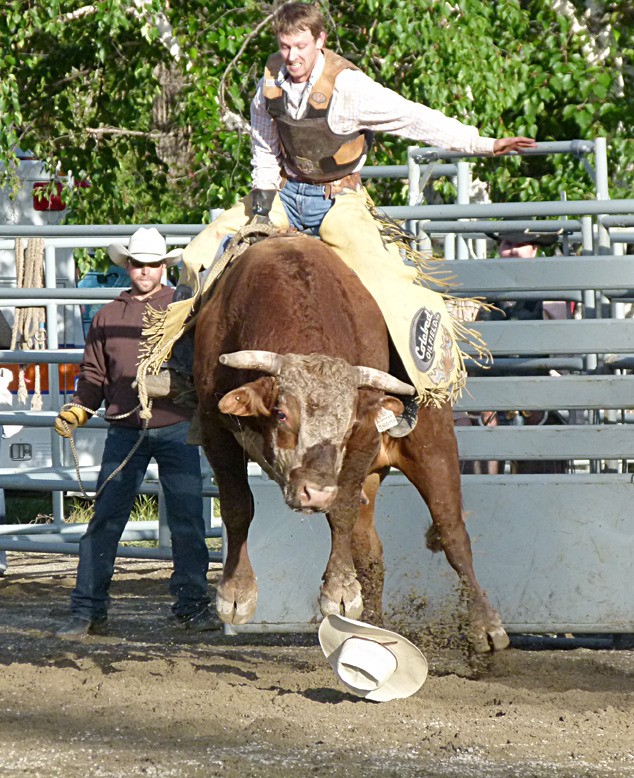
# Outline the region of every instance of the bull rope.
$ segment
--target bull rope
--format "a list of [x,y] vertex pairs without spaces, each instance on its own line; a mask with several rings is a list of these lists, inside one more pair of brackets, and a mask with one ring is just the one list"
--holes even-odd
[[151,416],[151,401],[148,397],[145,379],[147,375],[156,374],[160,371],[164,363],[170,358],[173,346],[180,337],[195,326],[197,318],[204,304],[208,299],[214,284],[230,264],[252,244],[264,238],[277,234],[279,230],[271,224],[247,224],[234,235],[221,256],[211,267],[206,275],[204,286],[192,301],[192,313],[183,326],[159,349],[158,345],[162,337],[162,328],[167,312],[157,310],[149,304],[145,310],[143,331],[145,338],[140,347],[140,360],[137,367],[136,384],[141,409],[140,416],[143,420],[149,420]]
[[[44,307],[33,307],[25,308],[15,307],[10,350],[40,350],[46,348],[46,316]],[[26,240],[19,238],[15,240],[16,284],[18,288],[44,288],[44,239],[34,239]],[[30,408],[36,412],[42,409],[41,382],[41,369],[39,364],[34,364],[34,390]],[[28,391],[26,383],[26,364],[21,362],[19,366],[17,398],[20,403],[26,404],[28,400]]]

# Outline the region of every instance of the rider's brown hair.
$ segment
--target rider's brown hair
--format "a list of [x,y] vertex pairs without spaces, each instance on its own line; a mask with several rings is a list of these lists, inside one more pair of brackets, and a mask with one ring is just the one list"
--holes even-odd
[[315,39],[325,30],[324,20],[319,6],[313,3],[289,2],[280,7],[273,21],[273,26],[276,36],[283,35],[293,35],[308,29]]

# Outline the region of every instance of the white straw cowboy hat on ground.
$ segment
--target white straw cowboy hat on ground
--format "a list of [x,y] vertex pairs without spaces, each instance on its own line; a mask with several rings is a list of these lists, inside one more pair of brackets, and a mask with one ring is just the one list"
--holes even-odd
[[107,249],[109,256],[116,265],[123,267],[129,259],[148,264],[165,261],[168,268],[180,262],[183,249],[177,248],[167,252],[166,240],[155,227],[150,228],[139,228],[130,238],[127,248],[119,243],[110,244]]
[[322,622],[319,629],[319,639],[322,650],[332,668],[345,686],[356,695],[379,702],[408,697],[416,692],[426,680],[428,668],[426,659],[415,645],[397,633],[337,615],[328,615]]

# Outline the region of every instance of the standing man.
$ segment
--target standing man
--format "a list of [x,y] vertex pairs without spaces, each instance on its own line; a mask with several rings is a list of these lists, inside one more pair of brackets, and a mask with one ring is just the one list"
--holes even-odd
[[172,610],[174,621],[187,629],[206,630],[216,627],[209,606],[207,575],[209,560],[202,509],[202,488],[199,449],[186,443],[191,411],[175,405],[170,399],[157,399],[153,404],[152,417],[140,445],[123,467],[111,480],[107,480],[124,462],[139,439],[143,425],[137,409],[138,398],[131,384],[135,378],[144,314],[148,305],[163,311],[172,300],[174,290],[162,284],[166,268],[180,260],[181,248],[166,252],[166,239],[154,228],[141,228],[131,236],[128,249],[120,244],[109,245],[108,252],[114,263],[127,269],[132,287],[98,311],[89,330],[73,403],[69,409],[60,411],[54,427],[62,437],[69,437],[75,428],[86,423],[88,415],[84,407],[96,411],[104,401],[110,423],[99,476],[93,517],[80,543],[76,586],[71,595],[71,619],[56,632],[57,637],[80,637],[105,630],[109,600],[108,592],[113,575],[117,548],[151,457],[158,463],[160,483],[165,496],[168,524],[172,537],[173,571],[170,581],[170,591],[175,600]]
[[[211,265],[223,240],[253,219],[282,228],[295,227],[320,236],[359,277],[378,303],[404,367],[423,401],[438,380],[450,386],[452,378],[443,375],[442,359],[422,360],[420,344],[431,316],[445,317],[444,304],[416,282],[417,270],[403,262],[398,246],[385,240],[368,207],[368,198],[359,177],[375,132],[385,132],[443,148],[496,155],[533,148],[535,141],[524,137],[496,139],[480,137],[478,130],[425,106],[410,101],[370,79],[353,64],[326,48],[325,24],[318,5],[293,1],[282,6],[273,21],[280,51],[270,56],[251,106],[253,186],[251,194],[213,222],[188,245],[183,253],[184,266],[180,288],[195,298],[199,290],[198,273]],[[182,300],[170,306],[163,345],[176,333],[192,309],[192,300]]]

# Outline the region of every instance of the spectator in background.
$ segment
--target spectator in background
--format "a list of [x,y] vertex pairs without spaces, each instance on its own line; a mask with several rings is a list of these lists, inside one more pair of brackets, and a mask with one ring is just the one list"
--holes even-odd
[[126,462],[139,438],[143,425],[138,410],[138,397],[131,384],[135,380],[144,315],[149,304],[162,311],[173,299],[174,290],[162,284],[166,268],[178,261],[182,252],[178,249],[167,252],[165,238],[154,228],[141,228],[132,235],[127,249],[119,243],[108,246],[108,253],[115,264],[128,270],[131,287],[97,312],[89,329],[75,395],[69,408],[61,411],[55,422],[55,429],[62,437],[69,437],[75,428],[86,423],[89,410],[98,410],[103,400],[110,423],[97,486],[94,514],[80,543],[76,586],[71,595],[71,619],[55,633],[59,637],[80,637],[105,630],[109,603],[108,593],[113,575],[117,548],[151,457],[156,460],[159,470],[159,480],[165,496],[167,519],[172,538],[173,572],[170,582],[170,591],[174,598],[172,617],[177,625],[201,631],[216,628],[216,622],[210,611],[207,576],[209,560],[202,509],[202,486],[199,449],[186,443],[191,411],[166,398],[159,398],[154,401],[148,428],[139,446]]
[[[514,301],[496,301],[495,306],[501,309],[503,315],[498,311],[484,311],[478,319],[491,321],[504,319],[515,320],[564,319],[572,317],[574,304],[563,301],[516,300]],[[553,233],[543,234],[527,231],[521,231],[497,235],[499,256],[503,258],[521,258],[530,259],[537,256],[541,248],[555,245],[558,241],[558,235]]]
[[[500,300],[492,301],[496,307],[491,310],[482,309],[476,318],[481,321],[560,319],[571,318],[574,312],[574,304],[564,301],[528,300]],[[557,411],[484,411],[479,414],[464,416],[456,419],[456,425],[479,424],[484,426],[562,424],[563,420]],[[515,232],[510,232],[492,236],[498,243],[499,256],[503,258],[521,258],[530,259],[536,257],[541,248],[555,245],[559,239],[557,234],[542,234],[526,230]],[[568,462],[563,460],[541,460],[511,461],[510,466],[512,473],[527,474],[565,473],[569,470]],[[504,472],[505,462],[489,461],[462,461],[462,473],[498,474]]]

